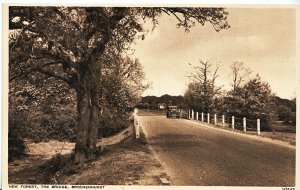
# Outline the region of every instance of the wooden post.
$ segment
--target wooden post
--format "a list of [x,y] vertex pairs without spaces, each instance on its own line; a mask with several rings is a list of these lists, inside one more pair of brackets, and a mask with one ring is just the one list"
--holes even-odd
[[198,112],[196,112],[196,119],[198,122],[199,117],[198,119]]
[[204,119],[204,113],[202,111],[201,116],[201,120],[203,123]]
[[208,112],[207,117],[207,123],[210,123],[210,116]]
[[226,116],[222,115],[222,127],[226,126],[225,125],[225,117]]
[[194,119],[194,111],[192,109],[192,117],[191,117],[193,121]]
[[257,134],[260,135],[260,119],[257,119]]
[[190,119],[190,109],[188,109],[188,119]]
[[217,125],[217,116],[218,115],[214,114],[214,124]]
[[234,116],[232,116],[232,129],[234,129]]
[[135,134],[135,138],[139,139],[138,138],[140,137],[140,133],[138,119],[137,112],[138,114],[138,110],[139,109],[135,108],[134,113],[134,124]]
[[243,121],[243,129],[245,133],[246,131],[246,118],[244,116]]

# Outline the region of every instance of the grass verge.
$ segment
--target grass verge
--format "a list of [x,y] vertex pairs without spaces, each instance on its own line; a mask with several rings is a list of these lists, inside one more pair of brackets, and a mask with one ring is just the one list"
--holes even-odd
[[[143,133],[142,132],[140,140],[133,138],[134,133],[132,127],[130,127],[122,132],[124,135],[119,134],[108,139],[103,139],[103,142],[109,142],[96,158],[87,162],[78,165],[72,164],[72,153],[66,154],[53,154],[51,158],[50,156],[41,154],[41,151],[37,156],[37,151],[33,151],[28,157],[9,164],[9,183],[16,184],[65,184],[114,185],[161,185],[160,177],[166,177],[164,169],[152,152]],[[48,153],[52,151],[49,149]]]

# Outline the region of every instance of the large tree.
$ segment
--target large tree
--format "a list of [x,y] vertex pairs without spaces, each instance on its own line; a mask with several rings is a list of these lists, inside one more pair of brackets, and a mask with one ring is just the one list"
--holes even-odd
[[[223,107],[225,112],[228,116],[234,116],[240,118],[246,117],[248,120],[252,120],[261,119],[261,125],[263,129],[272,130],[272,123],[276,117],[276,108],[274,98],[275,94],[272,91],[270,85],[266,82],[262,81],[261,77],[257,73],[257,75],[242,86],[233,90],[229,91],[225,98]],[[256,126],[255,125],[252,121],[252,125]]]
[[218,77],[218,71],[219,67],[218,65],[214,65],[211,61],[205,61],[199,60],[199,65],[195,66],[194,65],[193,71],[188,77],[191,81],[189,84],[184,96],[186,102],[189,108],[195,109],[197,111],[208,113],[212,111],[213,111],[215,99],[220,92],[221,88],[216,85],[216,80]]
[[99,80],[103,80],[102,71],[105,63],[104,54],[110,47],[112,52],[120,54],[128,49],[133,41],[139,37],[144,38],[143,27],[144,20],[151,20],[155,26],[157,23],[156,17],[162,14],[174,15],[178,22],[178,26],[183,28],[188,31],[196,22],[203,25],[207,22],[212,24],[216,31],[229,27],[226,20],[227,12],[222,8],[147,8],[103,7],[19,7],[13,6],[9,8],[9,28],[16,36],[15,40],[10,41],[9,52],[10,81],[17,78],[35,74],[56,79],[67,84],[76,91],[77,97],[78,119],[76,147],[75,148],[75,161],[79,162],[92,157],[96,147],[96,130],[99,124],[99,116],[103,107],[100,99],[104,93]]

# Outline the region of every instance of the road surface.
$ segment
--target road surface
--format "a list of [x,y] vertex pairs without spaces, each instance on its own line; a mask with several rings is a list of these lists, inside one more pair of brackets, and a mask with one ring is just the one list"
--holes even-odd
[[164,116],[140,114],[145,116],[139,116],[139,121],[150,144],[165,167],[170,176],[172,185],[213,186],[275,186],[286,187],[295,186],[295,148],[288,147],[273,143],[251,138],[246,135],[237,134],[230,132],[207,127],[195,122],[182,119],[168,119]]

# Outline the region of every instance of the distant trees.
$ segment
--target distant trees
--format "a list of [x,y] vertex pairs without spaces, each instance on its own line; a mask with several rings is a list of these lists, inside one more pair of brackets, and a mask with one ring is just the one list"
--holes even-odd
[[[236,62],[231,66],[232,72],[232,89],[221,96],[221,88],[215,86],[215,81],[218,76],[217,74],[218,66],[213,72],[210,70],[211,64],[207,62],[200,61],[202,67],[195,67],[195,72],[189,76],[187,76],[193,80],[189,84],[184,97],[189,108],[206,113],[211,112],[225,114],[230,117],[233,116],[240,118],[246,117],[248,119],[252,120],[261,119],[262,125],[265,129],[271,129],[272,123],[277,118],[276,107],[276,103],[274,99],[275,95],[272,91],[269,84],[267,82],[263,82],[258,74],[253,78],[247,81],[248,76],[252,73],[249,69],[245,68],[242,62]],[[209,74],[211,74],[209,79]]]
[[275,100],[277,107],[278,120],[283,121],[287,123],[291,123],[295,125],[296,123],[296,98],[292,98],[291,100],[286,99],[282,99],[278,97],[276,97]]
[[[214,103],[216,96],[220,93],[221,87],[216,86],[215,82],[218,76],[218,71],[219,67],[218,65],[214,65],[209,61],[205,61],[199,60],[199,65],[193,67],[194,71],[187,77],[192,81],[188,84],[188,87],[184,95],[185,103],[186,101],[187,106],[197,111],[201,111],[206,113],[212,111],[214,108]],[[212,67],[215,66],[215,68]]]
[[179,108],[183,108],[184,106],[183,96],[173,96],[166,94],[159,97],[153,96],[148,96],[142,97],[137,106],[138,108],[143,109],[158,109],[159,104],[167,106],[168,105],[175,105],[179,107]]
[[279,105],[281,106],[278,106],[277,110],[278,118],[280,121],[289,122],[289,121],[293,121],[295,120],[293,116],[294,115],[291,109],[291,108],[288,107],[283,105]]

